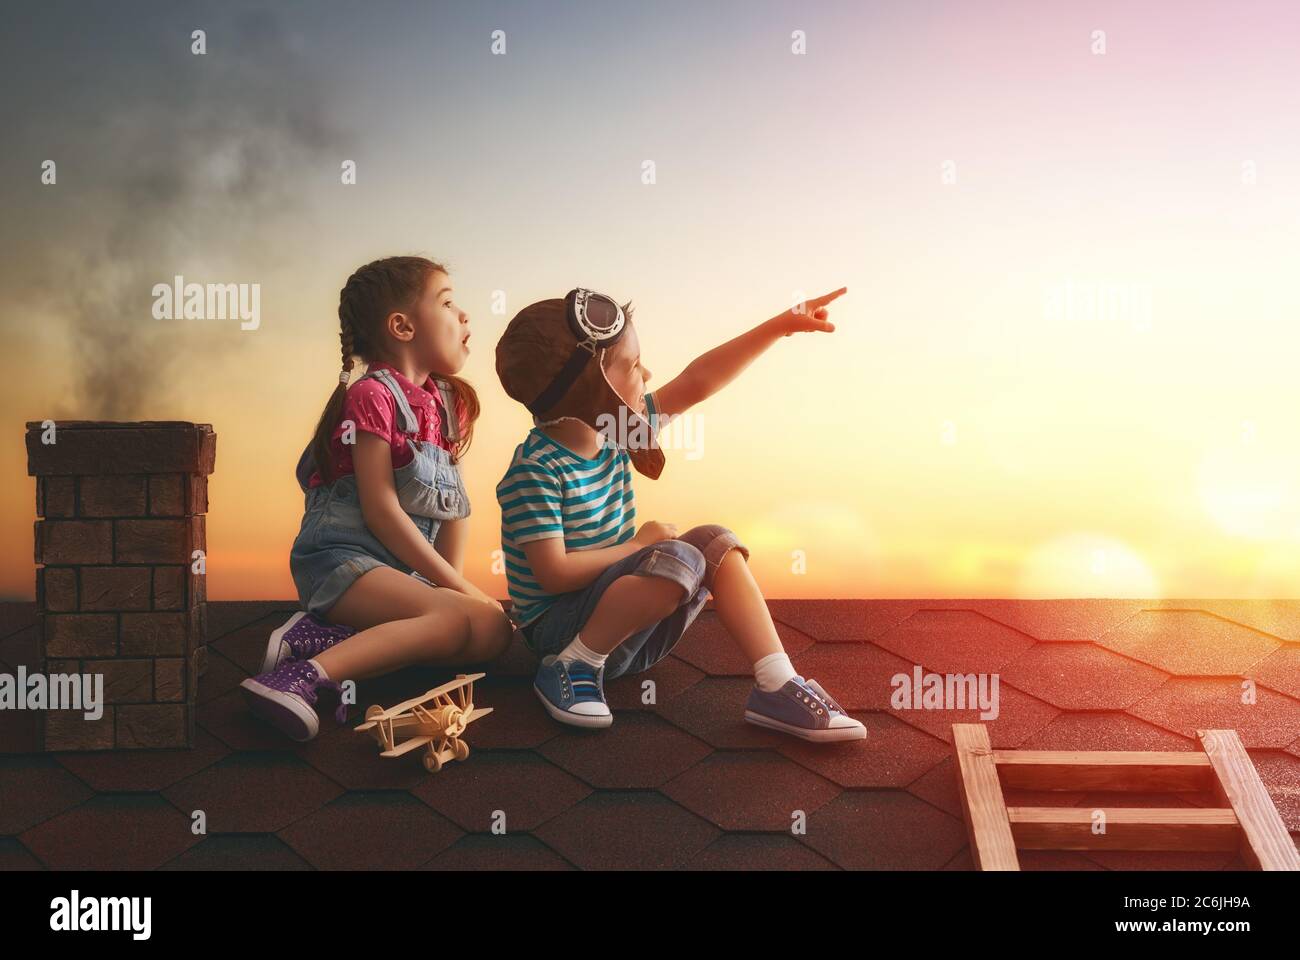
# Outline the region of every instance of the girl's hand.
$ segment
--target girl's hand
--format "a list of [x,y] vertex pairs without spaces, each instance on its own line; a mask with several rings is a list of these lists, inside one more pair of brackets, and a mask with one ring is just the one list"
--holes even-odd
[[488,595],[483,591],[468,581],[466,581],[466,595],[494,606],[500,607],[500,603]]
[[773,320],[785,337],[802,332],[833,332],[835,328],[828,318],[829,314],[828,305],[848,291],[843,287],[835,291],[806,301],[797,305]]

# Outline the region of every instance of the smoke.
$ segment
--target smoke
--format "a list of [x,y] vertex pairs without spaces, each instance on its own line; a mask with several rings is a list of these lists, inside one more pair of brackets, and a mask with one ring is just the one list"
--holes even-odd
[[[76,371],[75,393],[53,415],[59,418],[114,419],[167,418],[177,357],[197,357],[208,363],[245,344],[237,322],[154,319],[152,287],[182,273],[187,282],[256,282],[286,257],[291,220],[301,208],[305,173],[322,168],[322,154],[336,139],[327,108],[327,85],[288,23],[274,12],[222,8],[185,11],[162,5],[144,11],[135,4],[94,25],[83,22],[96,14],[76,9],[77,30],[68,31],[70,13],[26,26],[23,56],[67,65],[48,86],[5,97],[30,165],[16,175],[35,181],[36,156],[57,161],[58,185],[32,188],[21,199],[27,210],[1,227],[16,252],[0,261],[6,309],[20,325],[38,317]],[[193,29],[206,30],[207,54],[191,53]]]

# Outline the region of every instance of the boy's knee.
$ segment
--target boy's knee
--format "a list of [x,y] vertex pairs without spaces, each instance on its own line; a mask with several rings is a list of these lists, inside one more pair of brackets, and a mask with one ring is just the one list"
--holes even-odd
[[679,539],[692,545],[702,554],[704,561],[704,586],[709,587],[714,572],[728,554],[734,551],[747,560],[750,552],[730,529],[718,524],[707,524],[694,527],[682,534]]
[[707,568],[705,555],[698,546],[683,539],[669,539],[657,543],[653,546],[654,558],[647,566],[644,572],[672,580],[680,585],[685,594],[678,601],[683,602],[693,596],[703,583]]

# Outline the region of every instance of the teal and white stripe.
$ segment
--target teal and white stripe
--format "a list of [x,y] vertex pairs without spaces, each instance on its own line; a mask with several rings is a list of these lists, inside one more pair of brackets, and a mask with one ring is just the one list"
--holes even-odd
[[606,443],[592,460],[581,458],[534,428],[516,449],[509,467],[496,489],[502,513],[502,543],[508,587],[518,623],[529,623],[543,612],[556,597],[543,590],[531,571],[522,547],[527,542],[550,538],[563,538],[566,551],[596,549],[623,543],[635,534],[635,511],[629,458],[624,451]]

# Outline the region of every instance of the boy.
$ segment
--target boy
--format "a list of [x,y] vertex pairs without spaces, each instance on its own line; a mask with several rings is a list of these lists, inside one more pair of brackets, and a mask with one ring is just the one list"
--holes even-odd
[[748,550],[729,529],[712,524],[681,533],[670,523],[648,522],[636,530],[630,466],[655,479],[663,468],[663,454],[655,441],[660,419],[677,415],[720,390],[779,338],[798,332],[833,330],[825,306],[845,292],[843,288],[776,317],[698,358],[678,377],[651,394],[629,308],[590,290],[576,289],[563,298],[532,303],[513,318],[497,347],[496,368],[506,392],[533,412],[535,426],[517,449],[496,493],[502,509],[502,539],[513,615],[532,651],[542,657],[533,687],[546,710],[558,721],[579,727],[608,727],[613,719],[603,692],[603,678],[643,671],[668,654],[712,594],[719,620],[750,661],[756,677],[745,711],[746,721],[818,742],[866,738],[865,727],[845,712],[816,681],[798,676],[784,651],[764,599],[748,567]]

